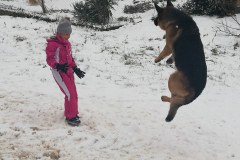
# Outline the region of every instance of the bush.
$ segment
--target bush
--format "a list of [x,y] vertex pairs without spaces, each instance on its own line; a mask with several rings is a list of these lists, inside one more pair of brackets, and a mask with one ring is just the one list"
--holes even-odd
[[184,3],[181,9],[185,12],[189,14],[204,15],[215,16],[213,15],[222,16],[220,17],[225,16],[227,15],[229,11],[225,8],[222,7],[225,5],[223,5],[221,1],[220,1],[217,3],[210,2],[209,0],[189,0],[185,3]]
[[74,17],[75,17],[82,23],[93,24],[97,24],[104,25],[109,23],[109,21],[112,17],[112,11],[110,10],[114,9],[113,6],[115,4],[114,0],[86,0],[86,2],[85,3],[81,2],[75,2],[77,3],[73,4],[74,10]]
[[[161,3],[166,1],[168,0],[153,0],[154,3],[160,3],[161,1]],[[171,2],[175,2],[177,0],[171,0]]]
[[141,3],[134,5],[126,5],[124,8],[124,13],[130,14],[137,13],[144,13],[144,12],[149,10],[153,8],[154,8],[153,3],[151,2],[143,2],[145,3]]

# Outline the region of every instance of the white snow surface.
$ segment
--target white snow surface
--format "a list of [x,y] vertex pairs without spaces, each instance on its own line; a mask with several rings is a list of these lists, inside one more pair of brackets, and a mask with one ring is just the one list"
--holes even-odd
[[[86,76],[82,79],[75,78],[78,94],[79,115],[81,116],[81,125],[77,127],[72,127],[66,124],[64,114],[64,97],[54,80],[49,67],[46,62],[46,39],[50,37],[58,24],[24,18],[15,18],[8,16],[0,16],[0,68],[1,72],[0,89],[0,159],[6,160],[25,159],[34,159],[47,160],[51,159],[72,160],[166,160],[217,160],[240,159],[239,147],[240,143],[240,104],[239,100],[240,94],[240,64],[239,47],[234,49],[234,44],[240,43],[236,37],[226,36],[213,32],[217,22],[223,20],[215,17],[199,16],[193,16],[200,30],[205,52],[208,69],[207,85],[202,94],[193,102],[188,105],[181,107],[173,121],[169,123],[165,122],[169,107],[169,103],[161,102],[161,95],[170,95],[168,88],[168,76],[175,71],[174,66],[166,65],[166,59],[155,65],[154,60],[158,55],[165,45],[164,32],[154,25],[150,18],[157,13],[153,10],[144,13],[131,15],[132,16],[141,17],[141,22],[135,24],[131,23],[113,31],[103,32],[73,26],[73,31],[70,40],[77,65],[86,72]],[[116,12],[120,17],[123,4],[129,4],[129,0],[121,1]],[[228,24],[235,25],[230,17],[226,19]],[[12,1],[2,1],[2,3],[12,3]],[[69,0],[64,3],[72,3],[73,0]],[[15,0],[19,4],[24,2]],[[40,6],[30,6],[36,8]],[[236,16],[240,19],[240,15]]]

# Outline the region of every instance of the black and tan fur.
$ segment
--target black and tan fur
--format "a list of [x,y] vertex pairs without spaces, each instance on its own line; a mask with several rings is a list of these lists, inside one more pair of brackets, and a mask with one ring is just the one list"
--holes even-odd
[[160,54],[155,60],[156,63],[160,61],[171,54],[173,55],[166,61],[169,63],[174,62],[177,70],[169,76],[168,86],[171,93],[171,97],[162,96],[162,101],[170,103],[170,109],[165,121],[169,122],[173,119],[178,109],[183,105],[189,104],[199,96],[202,92],[205,87],[206,83],[207,73],[207,69],[203,47],[200,37],[199,29],[193,19],[188,15],[178,9],[174,8],[170,0],[167,0],[167,7],[162,8],[155,4],[155,7],[158,13],[158,17],[154,21],[155,25],[166,31],[166,44],[163,50]]

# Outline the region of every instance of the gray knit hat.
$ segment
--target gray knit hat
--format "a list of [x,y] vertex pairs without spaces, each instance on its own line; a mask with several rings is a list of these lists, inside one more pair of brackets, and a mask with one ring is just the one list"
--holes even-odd
[[64,19],[61,19],[58,25],[57,29],[57,33],[67,34],[71,34],[72,30],[70,21],[68,19],[62,18]]

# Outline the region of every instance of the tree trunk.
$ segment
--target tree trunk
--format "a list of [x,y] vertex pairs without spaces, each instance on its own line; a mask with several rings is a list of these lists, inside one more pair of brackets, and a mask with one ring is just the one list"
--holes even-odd
[[48,13],[48,11],[45,5],[44,4],[44,0],[37,0],[37,1],[42,8],[44,14],[47,13]]

